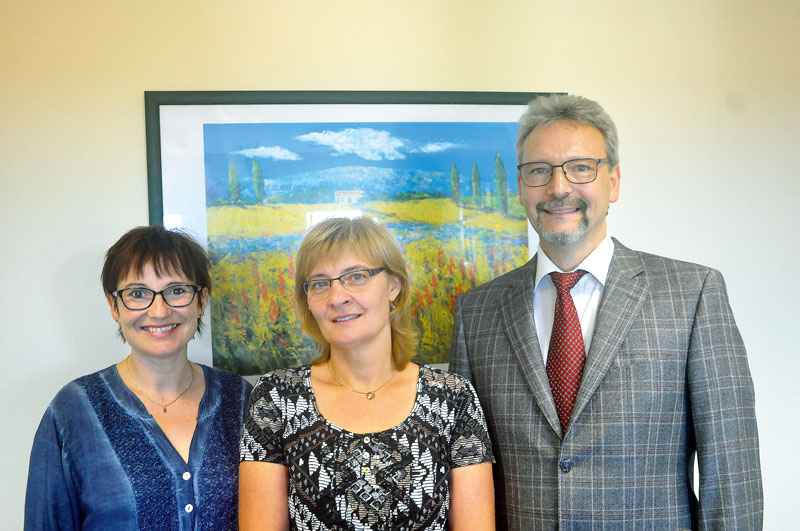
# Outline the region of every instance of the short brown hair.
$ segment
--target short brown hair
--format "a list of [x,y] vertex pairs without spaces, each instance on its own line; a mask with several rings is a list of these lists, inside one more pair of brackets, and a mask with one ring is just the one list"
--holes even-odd
[[[127,232],[106,252],[104,265],[100,276],[104,292],[109,295],[117,290],[119,282],[132,273],[140,275],[146,266],[152,264],[156,275],[160,276],[165,273],[174,273],[183,275],[196,285],[211,291],[211,281],[209,273],[209,260],[202,246],[187,234],[178,230],[168,230],[159,225],[137,227]],[[198,332],[202,330],[202,322],[198,317]]]
[[386,268],[384,272],[397,278],[400,284],[400,292],[393,302],[394,306],[389,315],[392,343],[392,359],[395,366],[401,370],[416,353],[417,338],[410,316],[410,284],[402,251],[398,242],[387,228],[368,218],[363,217],[354,219],[342,218],[332,218],[321,222],[312,228],[301,243],[296,261],[295,297],[302,328],[317,344],[320,355],[312,361],[315,365],[330,359],[331,346],[322,335],[317,322],[310,310],[303,286],[312,270],[321,262],[334,259],[349,251],[373,262],[378,266]]

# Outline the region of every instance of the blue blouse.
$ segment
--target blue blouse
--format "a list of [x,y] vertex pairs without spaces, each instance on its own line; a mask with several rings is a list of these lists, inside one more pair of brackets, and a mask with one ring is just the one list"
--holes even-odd
[[199,405],[197,424],[191,443],[188,464],[183,460],[139,399],[125,386],[115,367],[111,367],[77,379],[65,386],[48,406],[35,436],[31,455],[25,507],[25,530],[111,529],[122,530],[176,530],[237,529],[238,507],[238,443],[251,385],[239,377],[203,366],[207,389]]

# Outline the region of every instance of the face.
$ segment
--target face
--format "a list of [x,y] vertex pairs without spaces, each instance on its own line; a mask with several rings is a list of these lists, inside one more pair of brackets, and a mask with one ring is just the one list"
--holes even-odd
[[[400,293],[400,282],[385,270],[370,278],[364,288],[358,291],[350,291],[338,281],[333,281],[328,297],[308,299],[309,309],[314,317],[322,335],[331,346],[332,351],[343,350],[367,350],[374,347],[380,348],[384,341],[386,345],[391,345],[391,328],[389,320],[390,304]],[[308,280],[319,278],[335,278],[354,270],[380,267],[381,266],[361,258],[357,254],[347,251],[336,259],[319,264],[312,269]]]
[[[619,167],[609,168],[608,163],[600,163],[596,180],[587,184],[574,184],[569,182],[560,168],[554,168],[554,174],[550,183],[541,187],[526,187],[518,176],[521,203],[533,227],[539,235],[541,246],[549,255],[559,247],[571,247],[588,255],[606,236],[606,218],[609,204],[618,200],[620,178]],[[606,158],[605,142],[602,133],[594,127],[562,121],[558,121],[536,129],[523,142],[523,162],[541,161],[556,165],[578,158]]]
[[[202,314],[208,291],[204,289],[197,293],[193,302],[186,307],[174,308],[166,304],[161,295],[157,295],[150,307],[144,310],[128,310],[119,298],[115,299],[111,295],[107,296],[113,318],[120,324],[123,336],[130,345],[133,352],[139,355],[155,357],[167,357],[186,354],[187,345],[196,332],[198,319]],[[133,287],[144,287],[158,292],[171,285],[178,284],[193,284],[191,280],[179,274],[172,273],[159,277],[149,263],[139,275],[132,273],[118,283],[117,289]]]

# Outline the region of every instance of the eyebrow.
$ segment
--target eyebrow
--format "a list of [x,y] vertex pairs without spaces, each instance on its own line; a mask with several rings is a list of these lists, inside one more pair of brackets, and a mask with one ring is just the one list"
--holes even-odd
[[[144,288],[149,289],[153,291],[159,291],[155,289],[150,287],[146,283],[140,282],[132,282],[119,289],[140,288]],[[173,286],[178,285],[192,285],[192,282],[186,281],[173,281],[175,282],[170,282],[166,285],[165,285],[163,289]]]
[[[362,270],[371,269],[371,268],[365,265],[355,265],[345,268],[341,273],[341,275],[344,275],[354,271]],[[323,276],[320,272],[320,274],[313,274],[309,276],[309,280],[322,279],[328,279],[332,277]]]

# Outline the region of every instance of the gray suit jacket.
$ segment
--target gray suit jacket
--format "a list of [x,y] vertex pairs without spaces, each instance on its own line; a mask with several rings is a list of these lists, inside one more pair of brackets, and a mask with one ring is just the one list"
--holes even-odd
[[[572,417],[566,433],[560,427],[534,325],[533,297],[537,257],[523,266],[462,295],[457,301],[450,370],[472,379],[488,420],[497,463],[495,469],[498,528],[518,530],[691,529],[761,529],[763,503],[753,388],[743,343],[732,315],[721,273],[710,268],[630,250],[614,239],[615,249]],[[699,502],[692,486],[695,455],[699,463]]]

